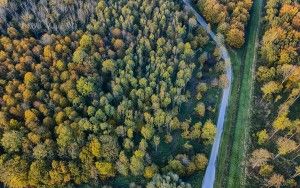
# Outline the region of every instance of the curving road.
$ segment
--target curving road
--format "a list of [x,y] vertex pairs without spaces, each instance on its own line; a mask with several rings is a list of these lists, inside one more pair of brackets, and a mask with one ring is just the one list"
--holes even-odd
[[231,87],[232,81],[232,73],[231,62],[229,54],[225,46],[221,40],[217,37],[215,33],[213,33],[208,25],[201,15],[198,14],[196,10],[192,7],[190,1],[188,0],[183,0],[184,4],[185,4],[187,9],[188,9],[193,13],[197,20],[200,25],[204,28],[220,49],[222,54],[222,57],[226,63],[227,64],[226,73],[228,80],[228,87],[223,90],[223,94],[220,106],[218,119],[217,124],[217,132],[212,148],[211,153],[208,164],[203,181],[202,182],[202,188],[213,188],[215,179],[216,169],[216,163],[220,145],[222,132],[223,132],[224,123],[225,119],[226,111],[228,105]]

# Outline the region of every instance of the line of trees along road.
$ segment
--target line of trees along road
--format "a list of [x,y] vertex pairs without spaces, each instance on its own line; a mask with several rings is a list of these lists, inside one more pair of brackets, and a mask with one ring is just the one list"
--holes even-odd
[[252,6],[253,2],[252,0],[197,0],[199,1],[194,1],[205,18],[212,26],[217,28],[217,32],[223,35],[225,40],[228,45],[235,48],[239,48],[243,46],[245,42],[245,28],[250,16],[249,12]]

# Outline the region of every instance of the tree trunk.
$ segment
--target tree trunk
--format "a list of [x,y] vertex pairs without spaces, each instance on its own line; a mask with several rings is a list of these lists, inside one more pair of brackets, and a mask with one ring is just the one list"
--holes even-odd
[[277,159],[280,155],[281,154],[277,154],[273,159],[273,160]]
[[269,137],[268,141],[272,139],[271,138],[279,131],[277,130]]
[[300,154],[298,155],[291,160],[293,161],[298,157],[300,156]]

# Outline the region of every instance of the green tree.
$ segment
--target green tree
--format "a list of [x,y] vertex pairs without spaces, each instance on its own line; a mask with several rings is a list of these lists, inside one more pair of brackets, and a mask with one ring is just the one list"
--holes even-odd
[[116,163],[116,168],[119,173],[125,176],[127,176],[129,172],[129,161],[124,151],[121,151],[119,155],[119,158],[117,162]]
[[154,134],[154,128],[153,127],[149,125],[146,125],[142,127],[141,132],[145,139],[150,140]]
[[144,156],[144,152],[140,150],[136,150],[130,160],[130,170],[132,174],[136,176],[141,175],[144,173],[144,158],[143,160]]
[[159,174],[155,175],[151,181],[147,184],[146,188],[191,188],[191,185],[182,181],[177,174],[171,173],[169,173],[165,175],[161,175]]
[[86,34],[84,34],[81,38],[79,43],[81,47],[85,49],[86,48],[90,47],[91,46],[93,41],[92,42],[92,37],[90,35]]
[[2,182],[10,187],[24,187],[28,186],[27,176],[28,174],[28,165],[27,161],[18,156],[16,156],[6,161],[5,162],[3,165],[0,165],[0,174],[1,182]]
[[107,60],[106,60],[102,62],[102,71],[105,72],[113,72],[115,69],[115,64],[113,60],[109,59]]
[[89,148],[91,152],[94,156],[98,158],[99,156],[100,158],[101,152],[101,144],[97,138],[93,138],[90,142],[89,144]]
[[90,95],[93,92],[95,88],[94,83],[87,78],[82,77],[77,81],[76,85],[77,91],[81,94],[85,96],[86,96]]
[[271,165],[266,164],[264,165],[263,165],[260,167],[259,174],[262,176],[266,177],[271,175],[273,171],[273,166]]
[[45,145],[41,144],[36,145],[33,149],[33,156],[38,160],[46,158],[48,153],[47,154],[47,149]]
[[112,163],[108,162],[96,162],[95,165],[98,171],[100,178],[105,179],[110,177],[114,177],[115,175],[115,171]]
[[28,174],[28,183],[32,186],[41,186],[47,184],[49,180],[47,176],[48,174],[47,164],[42,160],[36,160],[31,163],[30,168]]
[[78,48],[77,48],[75,52],[74,51],[72,59],[75,63],[79,63],[83,62],[84,59],[88,56],[87,53],[83,50],[84,49],[80,47]]
[[266,129],[263,130],[258,132],[257,134],[258,140],[258,144],[260,144],[260,145],[265,143],[269,138],[269,136],[266,130]]
[[205,107],[204,103],[200,102],[201,103],[198,103],[195,109],[195,110],[200,117],[203,117],[205,114]]
[[10,152],[15,152],[20,151],[22,145],[22,141],[23,137],[21,132],[17,131],[8,131],[4,133],[1,139],[1,144],[4,148],[6,150]]

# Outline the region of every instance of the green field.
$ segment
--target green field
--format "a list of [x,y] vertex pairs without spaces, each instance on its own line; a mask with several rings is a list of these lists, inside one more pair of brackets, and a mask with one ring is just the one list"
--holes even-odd
[[245,47],[243,49],[236,51],[230,51],[234,75],[232,93],[229,106],[221,147],[219,155],[218,164],[215,187],[220,187],[239,188],[245,186],[245,167],[246,145],[248,137],[247,134],[249,128],[247,127],[250,123],[251,100],[252,96],[254,74],[253,74],[255,58],[256,54],[258,37],[263,1],[259,0],[255,0],[252,8],[250,21],[246,36],[247,36]]

